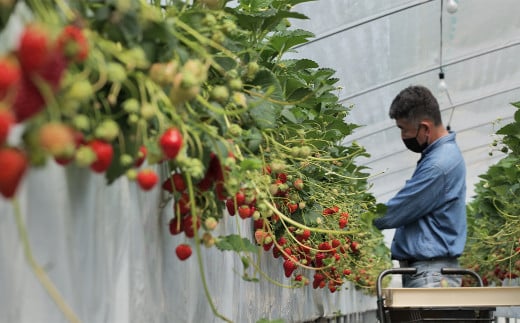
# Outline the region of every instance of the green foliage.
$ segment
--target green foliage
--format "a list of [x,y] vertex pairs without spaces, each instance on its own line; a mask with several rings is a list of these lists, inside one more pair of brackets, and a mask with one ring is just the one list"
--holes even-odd
[[[475,187],[475,198],[467,205],[468,221],[468,237],[466,250],[462,258],[463,266],[476,270],[483,278],[486,284],[493,284],[501,285],[504,279],[517,277],[520,273],[520,152],[520,109],[514,113],[514,121],[504,126],[496,132],[502,137],[503,150],[509,153],[497,163],[489,167],[488,171],[480,176],[481,180]],[[520,102],[511,104],[517,108],[520,108]]]

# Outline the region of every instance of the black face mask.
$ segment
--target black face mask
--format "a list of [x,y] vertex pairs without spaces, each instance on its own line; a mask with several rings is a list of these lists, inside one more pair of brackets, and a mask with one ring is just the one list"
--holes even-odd
[[402,138],[403,142],[408,149],[414,152],[418,153],[422,153],[422,152],[428,145],[427,141],[421,145],[418,141],[417,138],[420,128],[417,131],[416,136],[411,138]]

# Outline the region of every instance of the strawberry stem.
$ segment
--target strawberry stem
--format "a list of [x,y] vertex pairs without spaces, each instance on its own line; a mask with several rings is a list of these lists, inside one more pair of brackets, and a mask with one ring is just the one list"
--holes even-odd
[[69,322],[81,322],[74,312],[65,301],[60,293],[41,266],[35,261],[29,241],[27,231],[23,220],[18,199],[14,198],[12,202],[13,204],[15,218],[18,231],[26,259],[30,267],[42,286],[60,309]]
[[[207,284],[200,247],[200,241],[195,218],[192,222],[193,229],[195,233],[195,247],[200,274],[201,281],[203,285],[204,292],[210,306],[214,314],[221,319],[227,322],[232,323],[232,321],[221,314],[216,307],[213,301]],[[194,190],[191,176],[186,176],[186,183],[188,187],[189,192],[191,209],[195,210]],[[194,213],[190,216],[196,216]]]

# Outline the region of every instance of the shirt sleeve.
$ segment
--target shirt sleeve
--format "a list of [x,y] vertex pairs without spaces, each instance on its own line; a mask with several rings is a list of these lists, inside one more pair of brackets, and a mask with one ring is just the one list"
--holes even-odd
[[391,199],[386,204],[387,210],[384,216],[374,220],[374,224],[379,230],[394,228],[398,228],[413,222],[430,213],[438,207],[441,202],[444,178],[443,173],[438,167],[431,166],[423,169],[417,169],[412,178],[408,180],[403,188]]

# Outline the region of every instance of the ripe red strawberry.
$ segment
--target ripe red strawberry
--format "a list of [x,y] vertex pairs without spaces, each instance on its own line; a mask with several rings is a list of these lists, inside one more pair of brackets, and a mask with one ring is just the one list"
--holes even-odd
[[299,241],[304,241],[308,239],[309,239],[310,235],[311,235],[311,231],[308,229],[304,229],[297,237]]
[[268,251],[269,251],[274,244],[273,238],[269,236],[264,239],[263,250],[267,252]]
[[324,265],[323,261],[326,257],[324,253],[320,252],[317,252],[314,259],[314,263],[316,267],[322,267]]
[[113,148],[111,144],[101,140],[95,139],[88,143],[89,147],[93,150],[96,156],[96,160],[89,166],[94,172],[101,173],[107,170],[111,163],[113,158]]
[[360,246],[358,242],[354,241],[353,241],[350,246],[352,252],[355,253],[359,251]]
[[345,228],[346,227],[348,223],[348,219],[344,217],[340,217],[339,221],[338,219],[338,224],[341,229]]
[[181,244],[176,247],[175,251],[178,258],[183,261],[190,257],[192,253],[192,250],[190,245],[186,244]]
[[337,213],[339,211],[339,207],[337,206],[333,206],[329,208],[325,208],[322,213],[322,214],[326,216],[327,215],[329,215]]
[[15,94],[18,88],[17,87],[21,78],[21,74],[19,66],[11,60],[6,58],[0,58],[0,100],[5,99],[8,94],[12,93],[11,95]]
[[318,248],[320,250],[327,252],[331,251],[332,247],[331,247],[330,243],[325,241],[326,242],[323,242],[319,243]]
[[15,118],[13,114],[10,110],[5,109],[1,109],[0,112],[0,145],[3,145],[6,141],[9,134],[10,130],[15,122]]
[[138,151],[138,155],[134,163],[135,168],[136,167],[140,167],[144,162],[146,158],[147,154],[147,148],[144,146],[140,146],[140,147]]
[[155,171],[154,171],[150,169],[146,169],[139,171],[139,172],[136,179],[139,185],[142,189],[146,191],[150,190],[155,186],[158,181],[158,176]]
[[246,198],[245,194],[241,191],[240,191],[235,194],[235,195],[237,206],[240,206],[245,204],[246,202]]
[[162,151],[166,158],[171,159],[175,158],[178,154],[182,146],[183,142],[183,138],[181,133],[178,129],[174,128],[169,128],[162,134],[159,140],[160,148],[161,146]]
[[20,38],[17,53],[22,69],[27,73],[31,73],[41,69],[47,61],[51,47],[51,43],[47,31],[43,26],[35,24],[31,24],[26,26]]
[[162,188],[167,191],[171,193],[173,193],[174,190],[178,192],[182,192],[186,189],[186,185],[183,178],[181,174],[177,173],[173,173],[171,177],[165,180],[162,185]]
[[76,62],[80,62],[84,61],[87,57],[89,52],[89,45],[85,36],[82,30],[76,26],[72,25],[67,25],[62,31],[57,40],[57,46],[67,59]]
[[296,269],[297,267],[295,260],[296,259],[290,258],[284,261],[283,265],[286,277],[290,277]]
[[195,227],[194,228],[193,220],[193,216],[191,215],[187,215],[189,216],[184,217],[183,222],[184,231],[186,236],[192,239],[195,235],[195,231],[199,229],[201,225],[200,218],[196,216],[195,222],[196,220]]
[[218,199],[218,200],[223,201],[225,201],[227,198],[227,191],[224,184],[224,181],[217,181],[215,185],[215,192]]
[[6,198],[12,198],[15,194],[28,165],[27,158],[23,152],[15,148],[2,148],[0,151],[0,193]]
[[67,62],[63,54],[57,49],[54,49],[49,52],[48,57],[45,63],[38,72],[41,77],[45,80],[52,90],[56,92],[59,88],[62,78],[67,67]]
[[20,81],[19,88],[16,94],[17,94],[13,104],[12,109],[16,117],[16,122],[22,122],[27,119],[31,117],[41,111],[45,107],[45,102],[43,97],[38,89],[28,77],[22,77]]
[[298,209],[298,205],[299,204],[295,203],[289,202],[291,203],[287,203],[287,207],[289,211],[291,214],[297,211]]
[[184,222],[182,218],[177,216],[174,216],[169,222],[169,230],[172,235],[175,235],[180,233],[184,231]]
[[250,207],[247,205],[241,205],[238,209],[239,216],[243,219],[244,219],[248,218],[252,216],[252,212]]
[[286,183],[287,181],[287,174],[283,173],[279,173],[281,174],[278,174],[277,179],[282,183]]
[[235,204],[234,199],[230,197],[226,201],[226,206],[228,213],[232,216],[234,216],[236,213]]
[[173,209],[175,214],[186,215],[190,210],[190,203],[189,196],[187,193],[183,193],[179,199],[178,199],[174,205]]

